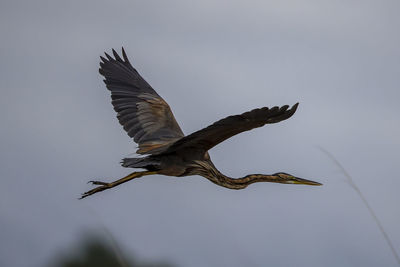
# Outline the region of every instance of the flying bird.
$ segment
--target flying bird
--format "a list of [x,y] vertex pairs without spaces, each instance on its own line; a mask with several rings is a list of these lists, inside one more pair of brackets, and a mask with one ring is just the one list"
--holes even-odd
[[295,112],[298,106],[298,102],[290,108],[286,105],[281,107],[276,106],[271,108],[265,107],[252,110],[239,115],[230,116],[220,120],[205,128],[185,136],[177,122],[169,106],[141,76],[131,64],[123,48],[122,49],[122,57],[112,48],[113,57],[106,53],[101,59],[99,72],[104,78],[105,85],[111,92],[112,104],[117,114],[118,120],[128,134],[139,145],[136,153],[144,155],[143,157],[129,158],[124,158],[121,163],[123,167],[144,169],[144,171],[134,172],[118,180],[112,182],[92,181],[88,182],[98,187],[82,194],[81,199],[137,178],[147,175],[157,174],[180,177],[195,175],[203,176],[215,184],[231,189],[243,189],[252,183],[267,182],[290,184],[321,185],[320,183],[304,179],[282,172],[269,175],[261,174],[252,174],[239,178],[231,178],[221,173],[214,165],[210,158],[208,150],[236,134],[269,124],[276,123],[290,118]]

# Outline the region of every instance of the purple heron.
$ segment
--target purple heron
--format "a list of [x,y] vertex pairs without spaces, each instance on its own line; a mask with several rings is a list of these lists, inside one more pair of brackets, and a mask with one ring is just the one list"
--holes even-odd
[[230,116],[216,122],[205,128],[185,136],[178,124],[169,106],[141,76],[131,64],[123,48],[122,49],[122,59],[113,48],[114,58],[105,53],[106,58],[101,57],[99,73],[103,75],[106,86],[111,92],[112,104],[117,114],[117,118],[130,137],[138,144],[137,154],[141,154],[146,156],[134,158],[124,158],[121,163],[123,167],[144,169],[144,171],[133,172],[127,176],[113,182],[91,181],[95,188],[82,194],[81,198],[109,189],[133,179],[148,175],[157,174],[180,177],[194,175],[199,175],[204,177],[216,184],[231,189],[243,189],[252,183],[261,182],[268,182],[288,184],[321,185],[320,183],[300,178],[283,172],[279,172],[271,175],[257,174],[252,174],[239,178],[232,178],[223,174],[215,167],[208,154],[208,150],[236,134],[269,124],[276,123],[289,118],[296,112],[298,102],[289,109],[288,105],[270,108],[266,107],[252,110],[239,115]]

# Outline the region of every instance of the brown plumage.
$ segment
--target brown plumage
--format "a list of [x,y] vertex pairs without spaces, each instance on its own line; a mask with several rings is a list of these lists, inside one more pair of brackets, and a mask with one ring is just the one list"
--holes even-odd
[[289,109],[288,105],[270,108],[264,107],[222,119],[205,128],[185,136],[177,123],[169,106],[139,74],[132,66],[123,48],[122,49],[122,59],[113,48],[114,58],[105,53],[106,58],[101,57],[99,73],[103,75],[106,86],[111,92],[112,104],[117,114],[117,118],[130,137],[137,143],[139,148],[136,153],[146,155],[139,158],[126,158],[122,160],[122,166],[132,168],[142,168],[146,171],[134,172],[125,177],[113,182],[89,181],[93,184],[99,186],[83,194],[82,198],[116,186],[120,184],[145,175],[158,174],[170,176],[179,176],[200,175],[221,186],[232,189],[242,189],[255,182],[269,182],[293,184],[322,185],[319,183],[307,180],[282,172],[270,175],[256,174],[248,175],[242,178],[233,179],[224,175],[216,169],[209,156],[208,150],[227,139],[239,133],[269,124],[276,123],[289,118],[296,112],[298,102]]

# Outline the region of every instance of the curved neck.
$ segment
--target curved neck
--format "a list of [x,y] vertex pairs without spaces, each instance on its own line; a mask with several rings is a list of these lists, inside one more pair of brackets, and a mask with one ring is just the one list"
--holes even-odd
[[212,182],[216,184],[227,188],[234,189],[244,189],[249,185],[253,183],[260,182],[269,182],[280,183],[283,181],[279,176],[275,175],[253,174],[247,175],[241,178],[232,178],[227,176],[223,174],[215,167],[211,161],[197,161],[196,163],[197,167],[192,174],[200,175],[206,178]]
[[241,178],[234,178],[228,177],[224,175],[221,173],[222,177],[219,177],[218,182],[219,185],[232,189],[243,189],[247,187],[249,185],[253,183],[261,182],[265,182],[282,183],[281,178],[275,175],[253,174],[247,175]]

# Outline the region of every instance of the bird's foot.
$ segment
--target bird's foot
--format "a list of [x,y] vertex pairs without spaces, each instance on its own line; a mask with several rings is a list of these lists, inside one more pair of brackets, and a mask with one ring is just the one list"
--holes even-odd
[[82,194],[80,198],[81,199],[82,199],[98,192],[100,192],[113,187],[112,183],[108,183],[99,181],[91,181],[87,182],[90,183],[94,185],[101,185],[97,187]]
[[110,184],[105,182],[99,181],[90,181],[87,183],[90,183],[94,185],[108,185]]

